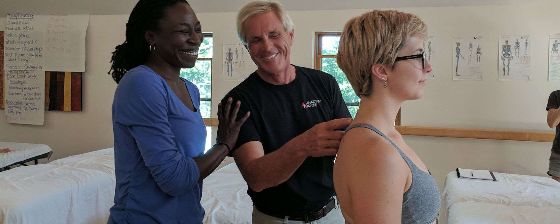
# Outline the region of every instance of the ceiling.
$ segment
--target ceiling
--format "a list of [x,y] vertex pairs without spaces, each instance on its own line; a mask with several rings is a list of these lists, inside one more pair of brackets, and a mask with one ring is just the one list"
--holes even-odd
[[[509,4],[516,0],[277,0],[282,3],[287,10],[328,10],[351,9],[395,8],[408,7],[428,7],[451,6],[483,5],[496,4]],[[188,0],[194,9],[202,12],[235,11],[251,0]]]
[[[9,12],[19,11],[30,12],[38,14],[87,14],[98,15],[129,14],[137,0],[0,0],[0,14],[2,17]],[[386,8],[419,7],[467,6],[486,5],[494,5],[513,4],[516,2],[525,2],[522,0],[276,0],[283,4],[287,10],[326,10],[349,9]],[[210,12],[232,12],[236,11],[243,5],[252,0],[188,0],[197,13]]]

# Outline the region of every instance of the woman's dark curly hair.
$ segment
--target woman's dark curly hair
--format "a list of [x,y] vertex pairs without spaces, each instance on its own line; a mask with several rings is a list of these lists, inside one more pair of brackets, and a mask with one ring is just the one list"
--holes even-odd
[[126,25],[126,39],[123,43],[115,47],[115,51],[112,53],[111,62],[112,64],[109,72],[114,80],[118,83],[129,69],[145,63],[150,54],[149,45],[145,38],[145,32],[149,30],[157,30],[159,21],[164,15],[165,9],[178,3],[189,3],[185,0],[139,0],[133,9]]

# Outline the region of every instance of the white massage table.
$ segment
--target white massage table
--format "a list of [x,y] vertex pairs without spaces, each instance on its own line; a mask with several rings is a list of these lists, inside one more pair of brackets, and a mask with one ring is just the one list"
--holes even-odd
[[253,205],[251,200],[247,193],[248,187],[235,163],[230,163],[211,174],[204,180],[202,201],[201,201],[206,213],[204,220],[204,224],[225,224],[229,223],[234,224],[247,224],[251,223]]
[[107,223],[109,209],[113,202],[114,188],[115,184],[113,154],[113,149],[106,149],[55,160],[47,164],[41,164],[33,166],[18,167],[0,173],[0,223],[11,224],[86,224]]
[[[113,204],[115,183],[113,147],[60,159],[44,164],[14,168],[0,173],[0,224],[107,224],[110,208]],[[218,224],[229,223],[241,224],[251,222],[252,203],[246,192],[247,186],[235,164],[231,163],[219,169],[204,180],[202,204],[206,212],[204,223]]]
[[456,171],[452,171],[447,175],[443,193],[442,210],[442,218],[447,220],[447,224],[488,224],[492,223],[539,224],[556,224],[560,223],[560,183],[548,177],[531,176],[493,172],[497,181],[466,179],[461,179],[457,177]]
[[36,165],[39,159],[50,158],[52,151],[50,147],[44,144],[17,143],[13,142],[0,142],[0,149],[8,148],[11,152],[0,152],[0,171],[7,170],[16,165],[24,165],[28,162],[34,161]]

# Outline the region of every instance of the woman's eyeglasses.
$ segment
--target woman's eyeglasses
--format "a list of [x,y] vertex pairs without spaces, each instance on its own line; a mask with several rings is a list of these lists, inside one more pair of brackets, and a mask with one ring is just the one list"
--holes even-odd
[[395,59],[395,63],[402,60],[416,59],[421,58],[422,64],[422,69],[425,69],[426,53],[424,51],[423,53],[412,55],[397,57]]

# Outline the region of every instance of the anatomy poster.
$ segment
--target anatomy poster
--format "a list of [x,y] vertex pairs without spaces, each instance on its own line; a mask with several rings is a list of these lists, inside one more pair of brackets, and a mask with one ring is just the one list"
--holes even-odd
[[554,34],[549,36],[549,42],[548,64],[548,80],[551,81],[555,81],[560,80],[560,34]]
[[252,61],[248,52],[246,48],[241,44],[223,44],[223,74],[226,79],[233,80],[239,80],[243,79],[253,72],[257,68]]
[[483,62],[481,58],[484,53],[483,45],[482,47],[481,42],[482,36],[470,36],[468,37],[456,38],[453,44],[453,57],[453,80],[482,80],[483,73],[482,70],[482,62]]
[[499,80],[530,80],[531,72],[531,61],[530,50],[532,46],[530,40],[529,35],[502,35],[499,41],[498,68]]
[[[432,65],[432,69],[433,68],[433,64],[431,63],[434,58],[434,55],[436,55],[436,49],[437,49],[434,36],[430,35],[425,41],[424,44],[425,60]],[[428,75],[428,79],[435,79],[435,74],[436,73],[432,72]]]

